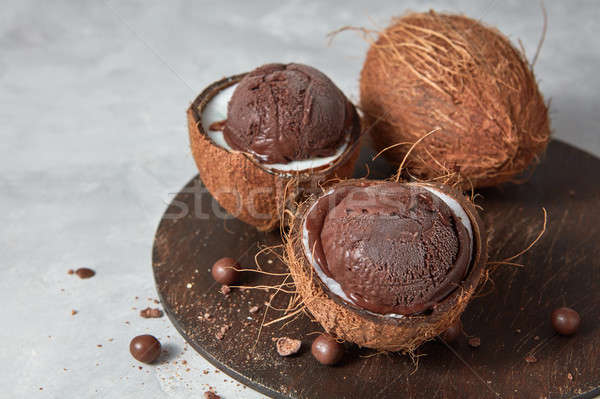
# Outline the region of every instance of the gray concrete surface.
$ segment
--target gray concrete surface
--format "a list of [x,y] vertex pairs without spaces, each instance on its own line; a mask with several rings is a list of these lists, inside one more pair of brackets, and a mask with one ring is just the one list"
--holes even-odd
[[[227,2],[175,1],[86,1],[4,0],[0,12],[0,284],[0,398],[27,397],[70,398],[93,397],[164,398],[198,397],[210,385],[226,398],[260,396],[213,369],[191,349],[181,354],[186,345],[166,319],[142,320],[132,307],[143,308],[156,296],[150,268],[151,245],[155,228],[171,196],[196,172],[188,147],[185,108],[204,86],[223,76],[238,73],[270,61],[295,61],[310,64],[324,71],[352,98],[357,100],[357,80],[367,45],[354,33],[341,34],[328,48],[325,34],[344,25],[385,26],[390,17],[407,9],[459,11],[498,27],[514,41],[520,39],[531,58],[542,32],[542,15],[538,1],[290,1],[286,2],[250,1]],[[600,156],[600,43],[600,4],[596,1],[555,1],[545,1],[548,14],[548,33],[535,70],[545,97],[551,98],[554,136]],[[127,350],[131,336],[148,332],[157,335],[170,349],[169,363],[140,369]],[[87,282],[66,274],[67,269],[83,266],[94,268],[98,275]],[[72,317],[71,308],[80,312]]]

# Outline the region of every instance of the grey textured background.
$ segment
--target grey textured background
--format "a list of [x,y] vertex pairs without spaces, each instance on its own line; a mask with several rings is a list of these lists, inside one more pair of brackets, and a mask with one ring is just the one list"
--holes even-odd
[[[238,73],[271,61],[302,62],[315,66],[330,76],[354,101],[358,98],[357,80],[367,46],[355,33],[343,33],[328,48],[325,34],[344,25],[385,26],[391,17],[408,9],[462,12],[498,27],[514,41],[521,39],[529,57],[533,56],[542,31],[542,15],[538,1],[295,1],[281,2],[255,1],[223,2],[179,1],[3,1],[0,13],[0,311],[0,397],[86,397],[177,398],[196,397],[210,385],[225,397],[260,397],[215,371],[193,350],[180,354],[186,347],[167,319],[142,320],[131,307],[143,308],[155,294],[150,266],[153,233],[169,199],[196,171],[188,148],[185,109],[204,86],[226,75]],[[535,68],[544,95],[551,100],[554,136],[600,156],[599,4],[599,1],[546,1],[549,21],[547,39]],[[157,335],[170,349],[169,362],[139,370],[127,350],[130,338],[145,331]],[[98,275],[87,282],[66,274],[67,268],[93,267]],[[71,317],[71,308],[80,312]]]

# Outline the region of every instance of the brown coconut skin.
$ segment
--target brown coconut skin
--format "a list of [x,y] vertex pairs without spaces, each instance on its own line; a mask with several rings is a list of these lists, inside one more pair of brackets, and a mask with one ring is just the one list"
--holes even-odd
[[204,185],[221,206],[230,214],[262,231],[268,231],[280,226],[280,220],[287,205],[293,203],[297,200],[299,193],[313,191],[326,181],[352,176],[359,150],[358,139],[332,165],[322,169],[297,173],[293,176],[278,175],[264,168],[247,153],[229,151],[214,144],[202,127],[201,114],[207,103],[220,91],[240,81],[246,74],[241,74],[220,80],[207,87],[196,99],[187,110],[189,135],[191,150],[201,178]]
[[[459,287],[435,306],[431,312],[423,315],[408,315],[401,319],[385,317],[372,314],[349,304],[330,292],[318,278],[304,255],[301,239],[302,227],[307,211],[317,198],[313,197],[300,205],[296,217],[290,221],[290,231],[286,238],[285,247],[285,260],[289,268],[297,289],[309,311],[329,334],[361,346],[379,350],[413,352],[419,345],[434,338],[445,331],[459,319],[478,286],[487,260],[487,239],[483,224],[473,204],[458,191],[445,185],[422,183],[406,183],[411,184],[429,185],[444,192],[459,202],[470,219],[473,230],[473,258],[469,273],[461,283]],[[355,185],[378,184],[377,181],[351,179],[336,185]]]
[[451,183],[467,188],[491,186],[510,180],[536,162],[545,149],[550,138],[550,126],[547,107],[539,90],[533,73],[522,53],[513,47],[508,39],[497,30],[460,15],[438,14],[432,11],[428,13],[413,13],[394,19],[389,27],[380,33],[376,42],[370,47],[361,73],[360,88],[360,102],[377,151],[398,143],[409,143],[386,150],[383,155],[393,164],[400,164],[412,144],[434,129],[441,128],[417,145],[408,158],[404,168],[412,175],[426,180],[449,175]]

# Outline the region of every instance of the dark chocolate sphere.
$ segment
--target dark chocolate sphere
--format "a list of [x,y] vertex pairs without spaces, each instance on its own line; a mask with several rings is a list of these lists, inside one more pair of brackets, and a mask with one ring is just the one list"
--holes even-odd
[[319,71],[309,66],[300,64],[266,64],[248,73],[237,86],[228,105],[228,112],[224,132],[224,137],[229,145],[236,150],[252,153],[264,163],[286,163],[296,160],[333,155],[346,135],[355,128],[355,108],[329,78]]
[[151,363],[155,361],[160,355],[161,351],[161,344],[155,337],[151,335],[146,334],[144,335],[140,335],[133,338],[130,343],[130,352],[135,359],[141,362],[146,363]]
[[236,281],[239,278],[240,272],[234,269],[239,268],[239,265],[235,259],[229,257],[225,257],[216,261],[213,266],[211,272],[214,279],[218,282],[225,285],[229,285]]
[[344,346],[329,335],[321,335],[315,339],[311,347],[311,353],[321,364],[328,365],[333,365],[337,363],[342,359],[344,352]]
[[425,311],[440,301],[456,288],[464,277],[470,261],[471,247],[471,238],[465,226],[447,203],[423,187],[389,182],[370,186],[349,189],[325,217],[320,237],[326,262],[325,272],[338,283],[346,294],[357,306],[375,313],[383,314],[392,313],[407,315]]
[[566,307],[562,307],[554,310],[551,315],[551,319],[552,325],[556,332],[562,335],[571,335],[577,332],[581,321],[579,314],[574,310],[570,308]]

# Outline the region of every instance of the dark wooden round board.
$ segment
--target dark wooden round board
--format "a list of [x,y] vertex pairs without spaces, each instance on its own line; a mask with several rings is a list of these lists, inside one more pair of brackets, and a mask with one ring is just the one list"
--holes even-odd
[[[483,215],[490,234],[490,260],[501,260],[519,252],[533,240],[542,228],[544,206],[548,212],[548,228],[542,239],[532,249],[517,260],[523,267],[500,265],[493,270],[482,294],[471,302],[462,318],[465,333],[481,338],[480,348],[469,347],[466,336],[450,347],[436,340],[420,347],[417,365],[410,357],[395,353],[380,354],[349,345],[343,362],[335,367],[321,366],[310,355],[310,344],[321,327],[306,314],[260,328],[264,324],[285,314],[265,305],[275,291],[234,289],[226,296],[210,276],[210,266],[222,256],[238,258],[243,266],[255,268],[255,256],[261,248],[281,243],[279,232],[262,233],[226,215],[206,191],[198,177],[191,180],[171,202],[156,232],[153,254],[153,268],[158,292],[167,315],[184,338],[207,360],[237,380],[267,395],[278,398],[519,398],[592,398],[600,394],[600,170],[600,160],[561,142],[554,141],[528,183],[481,190],[477,203],[484,208]],[[554,332],[549,321],[551,311],[558,306],[571,306],[582,316],[582,327],[574,337],[561,337]],[[276,353],[274,339],[283,336],[302,339],[302,351],[297,356],[282,358]],[[241,284],[249,286],[272,286],[282,283],[287,277],[245,272]],[[263,270],[286,273],[274,250],[261,253],[257,259]],[[388,177],[392,170],[383,162],[369,162],[372,178]],[[270,301],[273,308],[286,308],[292,295],[281,291]],[[363,176],[371,151],[364,149],[356,176]],[[254,306],[260,306],[256,313],[249,310]]]

